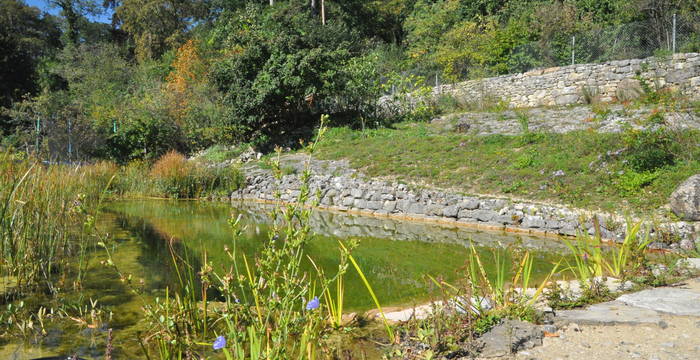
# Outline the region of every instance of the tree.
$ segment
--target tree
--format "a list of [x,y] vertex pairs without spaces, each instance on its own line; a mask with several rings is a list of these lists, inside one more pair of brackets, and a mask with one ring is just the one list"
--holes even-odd
[[239,133],[240,141],[256,140],[261,143],[285,141],[294,143],[296,139],[289,137],[292,130],[301,131],[311,129],[322,113],[341,113],[348,108],[340,105],[346,93],[347,65],[352,58],[361,52],[359,35],[337,20],[329,21],[325,27],[320,26],[319,20],[305,3],[279,3],[268,9],[252,5],[235,14],[228,14],[229,21],[222,21],[217,27],[217,33],[223,36],[222,59],[215,64],[212,76],[215,83],[224,96],[228,123]]
[[[18,101],[26,95],[35,94],[39,88],[37,70],[41,63],[43,57],[56,51],[60,44],[59,40],[60,32],[56,19],[51,16],[42,14],[38,8],[28,6],[19,0],[0,0],[0,108],[10,108],[14,102]],[[0,112],[0,132],[10,129],[9,118]]]
[[118,0],[107,3],[115,9],[113,22],[129,34],[135,43],[137,57],[141,60],[158,58],[168,50],[180,46],[186,39],[186,33],[197,21],[206,17],[209,13],[209,4],[207,0]]
[[77,45],[81,39],[81,35],[80,31],[81,21],[85,15],[96,15],[102,13],[102,8],[97,4],[96,0],[47,0],[49,5],[61,9],[61,16],[63,16],[66,22],[66,26],[65,35],[67,44]]

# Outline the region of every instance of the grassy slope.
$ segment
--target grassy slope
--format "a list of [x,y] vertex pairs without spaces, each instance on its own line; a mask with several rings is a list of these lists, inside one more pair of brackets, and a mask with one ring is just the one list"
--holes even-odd
[[[317,155],[321,158],[330,159],[348,158],[354,167],[371,176],[391,177],[401,181],[454,189],[463,193],[503,195],[541,201],[548,201],[587,208],[647,215],[665,205],[670,194],[682,181],[693,174],[700,173],[700,158],[697,144],[691,139],[700,138],[697,133],[686,133],[682,135],[690,144],[683,150],[694,154],[690,160],[679,160],[674,165],[658,170],[658,177],[649,184],[632,191],[623,191],[621,171],[626,171],[624,156],[607,156],[606,154],[623,148],[619,134],[600,134],[593,132],[581,131],[564,134],[531,134],[527,136],[505,136],[497,135],[482,137],[454,134],[441,134],[429,124],[400,124],[394,129],[380,129],[361,132],[343,128],[331,129],[321,145]],[[552,176],[560,169],[566,175]]]

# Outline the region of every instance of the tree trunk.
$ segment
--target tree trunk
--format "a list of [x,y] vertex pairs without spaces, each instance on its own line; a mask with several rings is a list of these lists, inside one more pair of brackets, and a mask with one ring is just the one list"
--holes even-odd
[[322,23],[324,26],[326,22],[325,15],[325,0],[321,0],[321,13]]

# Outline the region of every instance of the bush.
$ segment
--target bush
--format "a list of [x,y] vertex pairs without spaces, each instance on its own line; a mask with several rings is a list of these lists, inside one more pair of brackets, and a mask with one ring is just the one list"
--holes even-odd
[[642,188],[650,184],[659,176],[659,172],[643,172],[627,171],[618,178],[617,184],[616,184],[620,191],[626,194],[631,195],[636,193]]
[[634,170],[638,172],[650,172],[667,165],[672,165],[675,161],[677,144],[674,140],[671,133],[667,129],[659,127],[655,129],[645,130],[640,131],[636,130],[628,130],[623,138],[626,148],[628,165]]
[[155,183],[155,189],[159,195],[175,198],[194,198],[217,192],[227,192],[239,188],[244,182],[244,177],[237,168],[229,167],[209,167],[188,161],[183,155],[171,150],[156,161],[150,171],[150,175]]

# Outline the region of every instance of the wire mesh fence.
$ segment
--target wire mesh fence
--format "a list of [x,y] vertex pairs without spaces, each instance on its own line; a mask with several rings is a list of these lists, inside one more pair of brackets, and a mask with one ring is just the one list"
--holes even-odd
[[[535,69],[576,64],[599,63],[617,60],[646,58],[653,56],[668,56],[674,53],[693,52],[700,52],[700,14],[674,14],[673,15],[647,21],[629,23],[606,27],[593,27],[572,31],[555,32],[537,41],[521,45],[515,48],[508,58],[507,71],[496,73],[483,68],[471,68],[457,81],[490,76],[520,73]],[[424,77],[424,85],[437,86],[447,82],[441,75],[440,71],[436,70],[432,72],[412,73]]]

